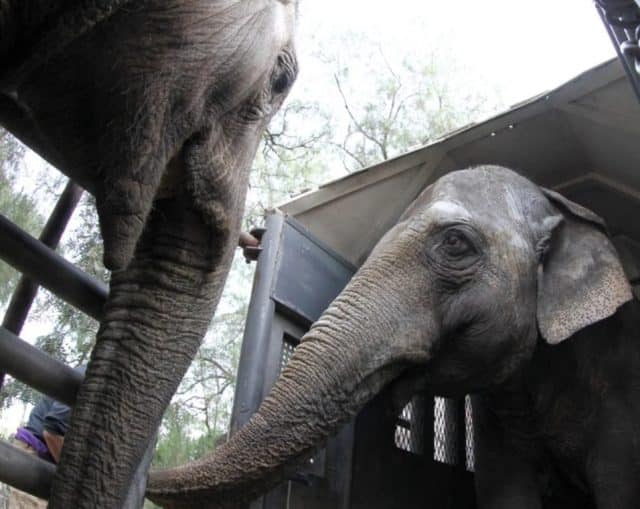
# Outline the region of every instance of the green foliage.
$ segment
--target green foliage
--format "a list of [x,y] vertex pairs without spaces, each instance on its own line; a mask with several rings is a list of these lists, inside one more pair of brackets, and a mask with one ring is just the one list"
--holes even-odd
[[172,403],[165,413],[161,430],[161,439],[158,444],[154,458],[154,466],[161,468],[176,466],[198,458],[208,451],[214,448],[215,444],[224,437],[224,433],[217,433],[212,430],[204,430],[204,433],[199,434],[201,424],[199,420],[186,410],[180,404]]
[[[18,188],[17,183],[17,175],[24,152],[24,148],[6,131],[0,128],[0,212],[23,229],[33,235],[37,235],[44,224],[44,220],[37,210],[33,199]],[[4,307],[13,292],[20,276],[14,269],[0,260],[0,307]]]
[[[51,332],[36,338],[36,345],[51,355],[73,366],[87,363],[93,346],[99,323],[48,292],[43,291],[35,313],[36,319],[52,322]],[[102,244],[95,207],[95,199],[85,192],[75,213],[76,220],[67,231],[60,246],[59,251],[64,254],[84,272],[107,283],[109,275],[102,263]]]

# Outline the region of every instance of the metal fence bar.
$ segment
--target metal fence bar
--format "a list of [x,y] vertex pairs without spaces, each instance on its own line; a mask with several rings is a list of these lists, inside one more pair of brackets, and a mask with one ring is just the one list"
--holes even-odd
[[83,379],[83,375],[65,364],[57,360],[33,346],[27,343],[3,327],[0,327],[0,371],[7,373],[38,391],[70,406],[75,403],[77,391]]
[[[69,221],[83,193],[83,189],[72,181],[69,180],[40,235],[39,240],[44,244],[53,249],[57,247]],[[21,332],[38,290],[38,284],[28,277],[22,276],[19,281],[13,294],[3,321],[3,327],[17,335]],[[4,372],[0,372],[0,390],[4,381]]]
[[242,344],[238,370],[236,391],[234,399],[230,429],[232,434],[238,431],[249,419],[258,408],[263,398],[265,370],[264,360],[267,356],[275,307],[274,301],[270,298],[271,294],[273,279],[276,270],[277,256],[282,232],[284,225],[284,216],[278,213],[267,216],[266,231],[263,236],[261,244],[263,249],[258,260],[249,309]]
[[[78,389],[83,379],[82,374],[22,340],[3,327],[0,327],[0,369],[42,393],[70,406],[74,405]],[[55,466],[34,456],[27,454],[6,442],[0,441],[0,481],[21,490],[41,498],[48,498]],[[156,437],[150,443],[135,473],[125,502],[122,509],[140,509],[144,503],[147,475],[155,451]]]
[[108,293],[107,285],[88,275],[36,239],[19,228],[5,217],[0,214],[0,257],[19,271],[40,284],[73,306],[99,321],[102,316],[104,303]]
[[49,498],[53,477],[55,473],[55,465],[23,451],[5,441],[0,440],[0,482],[8,484],[20,490],[38,497],[45,499]]
[[[52,249],[56,249],[71,217],[83,193],[83,189],[72,181],[69,181],[64,189],[39,238],[41,242]],[[15,334],[19,335],[37,292],[38,284],[24,276],[20,280],[14,292],[3,321],[3,326]]]

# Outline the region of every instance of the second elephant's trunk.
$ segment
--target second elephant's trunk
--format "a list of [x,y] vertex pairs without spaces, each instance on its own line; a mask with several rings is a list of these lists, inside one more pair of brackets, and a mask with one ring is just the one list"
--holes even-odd
[[436,336],[432,317],[420,317],[419,323],[406,321],[398,311],[408,304],[379,297],[373,310],[370,295],[394,295],[388,289],[393,266],[386,275],[378,265],[375,271],[364,268],[305,336],[268,397],[248,423],[225,444],[204,458],[182,467],[151,473],[147,496],[165,507],[177,508],[198,507],[231,508],[254,498],[281,480],[287,463],[311,453],[333,434],[386,385],[403,373],[407,368],[428,359],[430,348],[423,338]]

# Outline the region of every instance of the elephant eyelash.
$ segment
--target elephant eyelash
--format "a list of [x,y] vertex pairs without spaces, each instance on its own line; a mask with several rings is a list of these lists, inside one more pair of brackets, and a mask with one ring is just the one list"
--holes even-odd
[[[474,232],[467,224],[443,225],[435,234],[437,240],[427,254],[428,262],[443,287],[450,291],[455,292],[463,285],[473,280],[483,262],[482,249],[481,251],[482,239],[480,234]],[[445,244],[445,239],[448,234],[458,236],[464,240],[466,248],[459,253],[449,253]]]
[[545,259],[547,253],[550,247],[551,239],[551,235],[546,235],[539,240],[536,246],[536,253],[537,259],[539,263],[543,263]]
[[291,88],[297,77],[297,61],[291,52],[285,50],[277,57],[277,61],[271,81],[273,93],[277,95],[283,94]]
[[[472,237],[460,227],[456,226],[457,227],[449,227],[442,232],[442,238],[438,245],[439,249],[445,252],[447,257],[454,260],[460,260],[465,258],[470,255],[477,255],[479,251]],[[456,246],[449,241],[457,239],[460,243],[456,251]]]
[[286,69],[282,69],[280,73],[276,75],[272,81],[272,90],[274,94],[278,95],[283,94],[289,90],[292,86],[295,79],[290,70]]

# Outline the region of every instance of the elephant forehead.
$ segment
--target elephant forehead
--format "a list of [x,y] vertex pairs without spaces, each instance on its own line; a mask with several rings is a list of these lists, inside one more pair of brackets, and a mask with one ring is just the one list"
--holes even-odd
[[437,222],[446,221],[460,221],[472,224],[480,230],[495,243],[509,250],[530,252],[529,229],[527,225],[527,202],[530,191],[529,186],[521,186],[522,182],[530,184],[519,176],[514,180],[511,172],[489,170],[485,171],[472,170],[457,172],[450,177],[439,181],[432,191],[431,200],[423,210],[429,219]]
[[525,224],[527,220],[525,211],[527,207],[526,203],[533,187],[530,182],[510,171],[502,168],[492,167],[486,169],[466,170],[452,173],[438,182],[433,190],[431,204],[439,202],[448,202],[456,204],[459,210],[463,209],[469,218],[475,221],[497,227],[504,227]]
[[444,199],[439,199],[428,204],[425,210],[425,213],[435,220],[457,220],[468,221],[472,219],[472,216],[468,209],[462,204],[456,201]]

